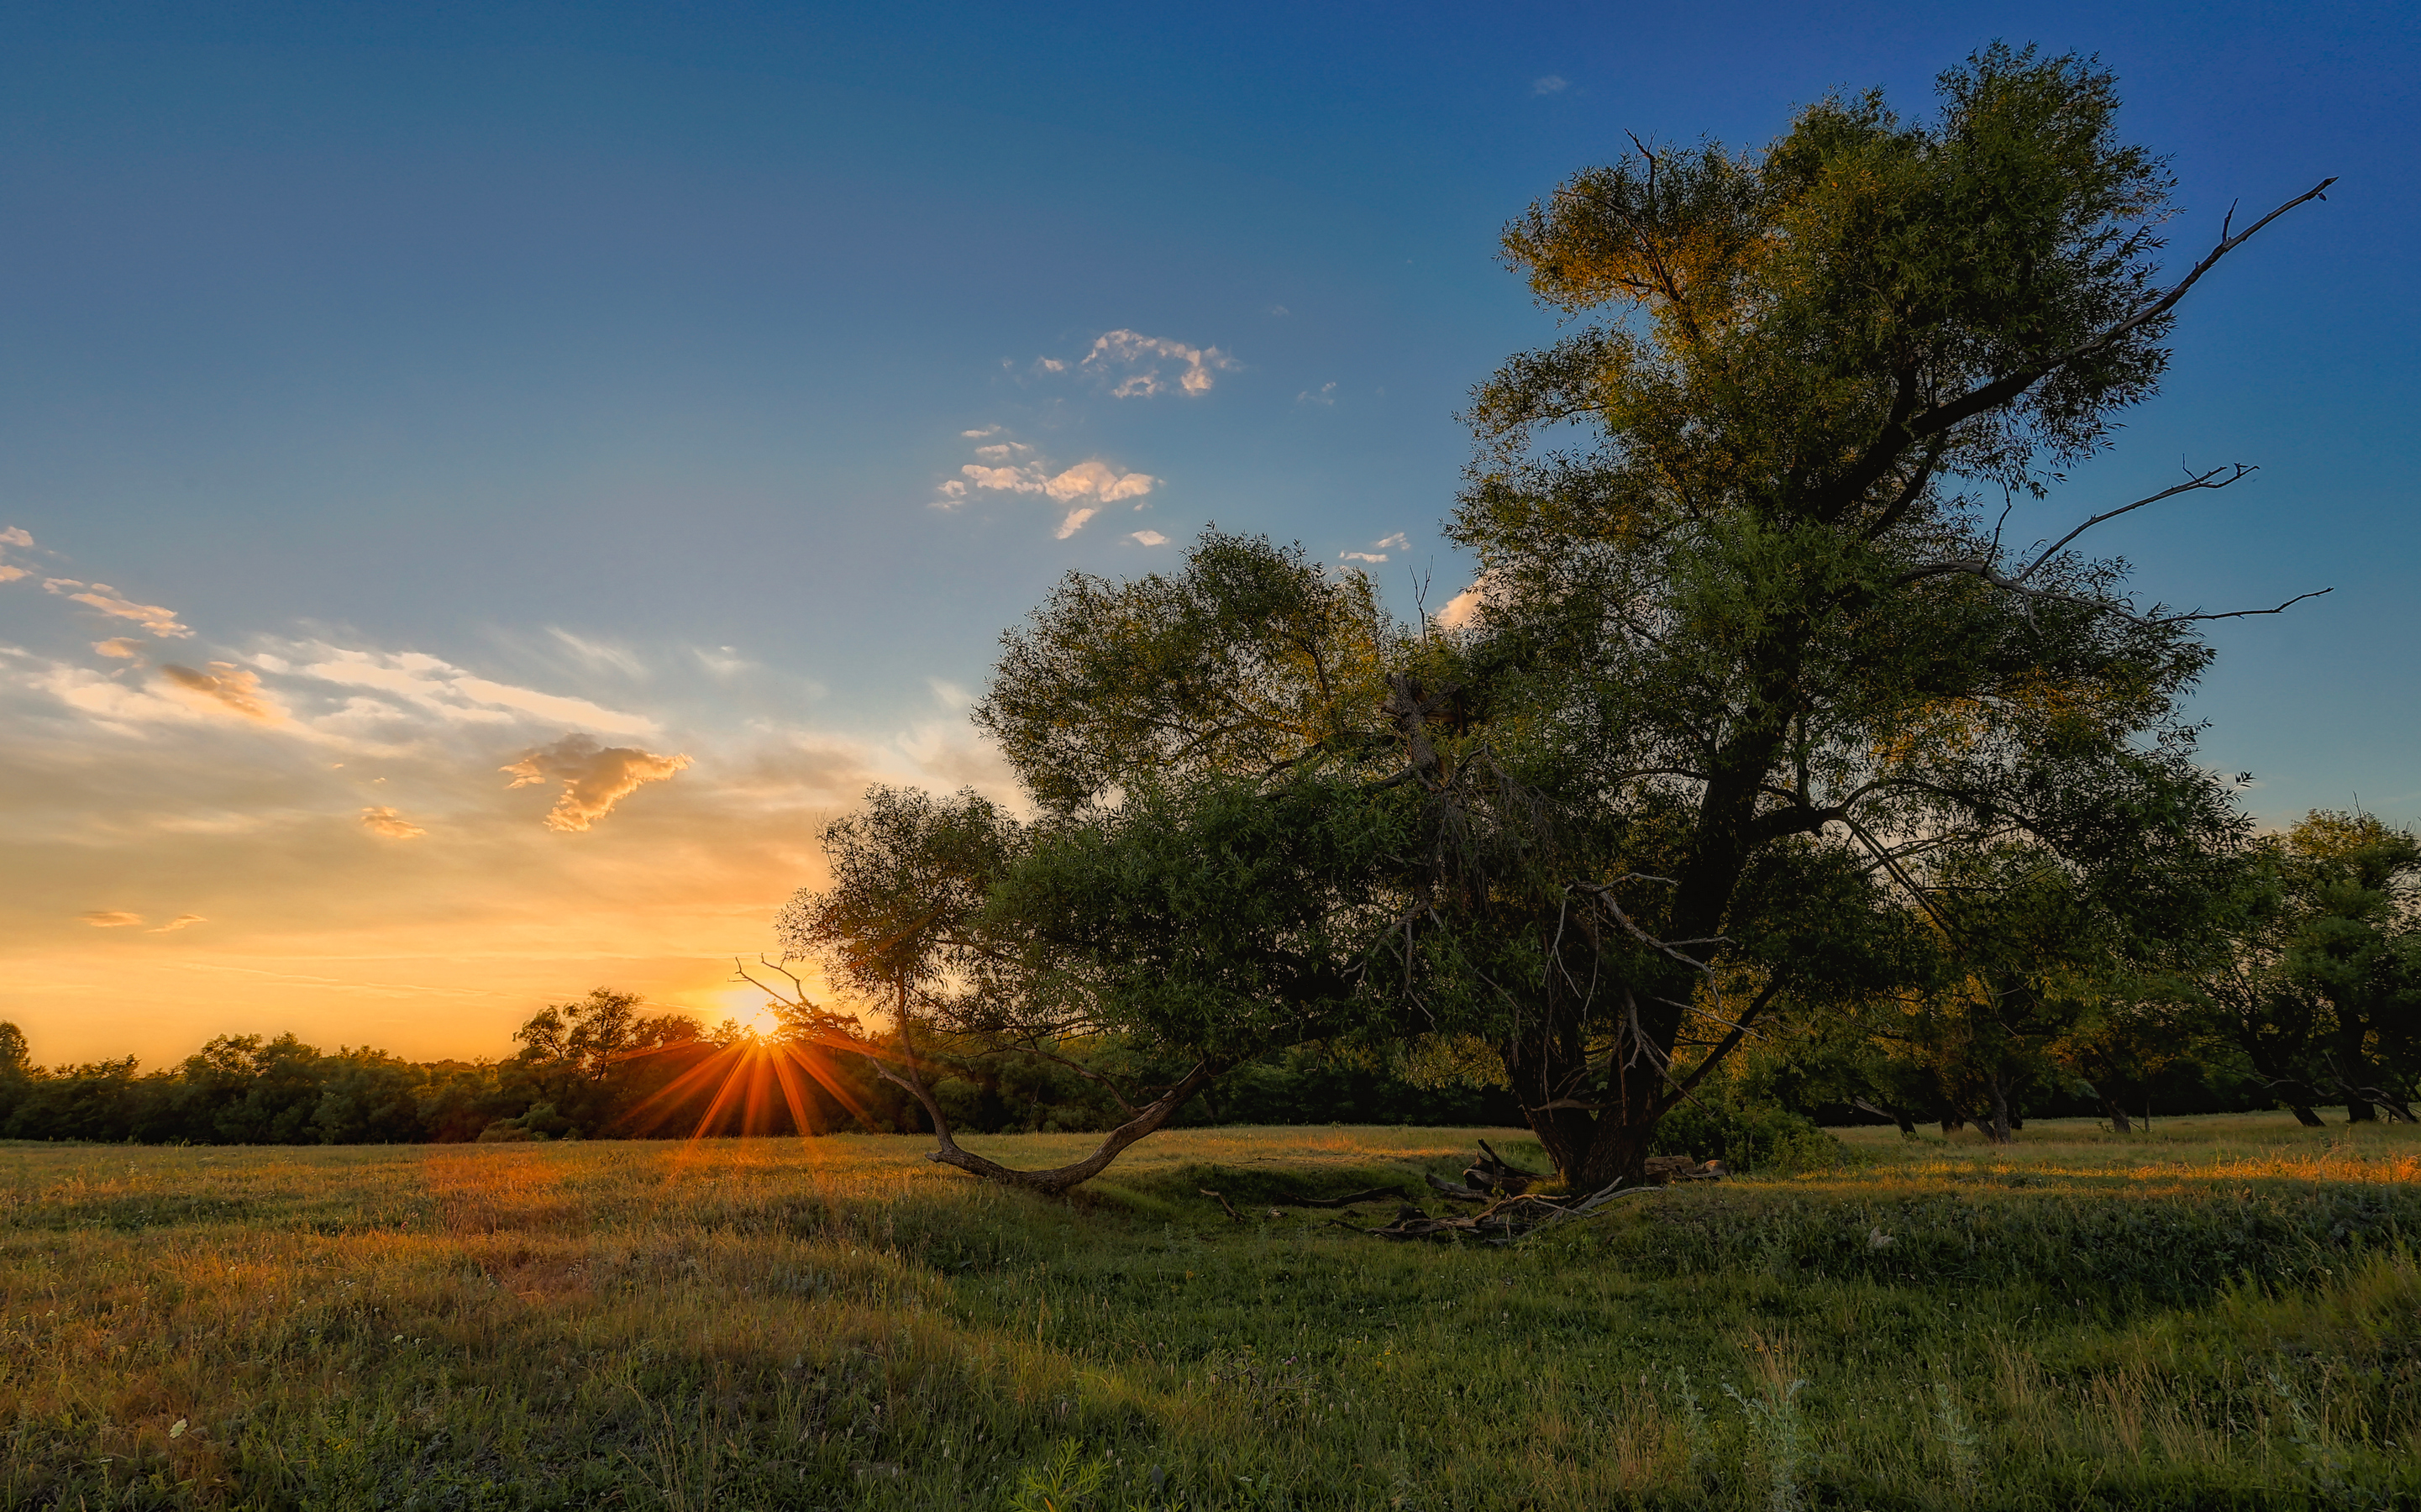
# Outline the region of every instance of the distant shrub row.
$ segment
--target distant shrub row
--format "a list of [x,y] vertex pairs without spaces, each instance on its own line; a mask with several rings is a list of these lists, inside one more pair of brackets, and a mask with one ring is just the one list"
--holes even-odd
[[[179,1064],[146,1071],[131,1057],[43,1068],[16,1025],[0,1021],[0,1138],[209,1144],[364,1144],[747,1134],[922,1130],[926,1119],[911,1099],[846,1049],[783,1050],[783,1039],[762,1039],[730,1025],[711,1033],[682,1015],[641,1016],[634,995],[599,990],[583,1002],[546,1008],[520,1030],[521,1052],[505,1060],[412,1062],[374,1049],[317,1050],[292,1035],[218,1037]],[[1187,1124],[1349,1123],[1501,1125],[1520,1122],[1518,1104],[1502,1088],[1414,1085],[1397,1075],[1294,1050],[1235,1070],[1188,1111]],[[990,1132],[1105,1130],[1124,1116],[1117,1102],[1077,1065],[1016,1054],[974,1059],[936,1087],[959,1129]],[[1152,1069],[1117,1045],[1092,1046],[1089,1057],[1148,1077]]]

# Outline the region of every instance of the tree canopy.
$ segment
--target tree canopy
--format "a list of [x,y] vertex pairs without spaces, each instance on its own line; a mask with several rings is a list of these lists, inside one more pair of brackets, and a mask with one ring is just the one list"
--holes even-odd
[[[1005,645],[976,722],[998,740],[1042,817],[947,909],[954,1021],[1011,1036],[1078,1024],[1141,1036],[1212,1065],[1268,1039],[1491,1045],[1558,1171],[1590,1187],[1637,1175],[1658,1123],[1785,1012],[1840,1016],[1882,995],[1978,991],[1993,1006],[2051,1004],[2050,935],[2145,964],[2218,927],[2194,879],[2243,837],[2232,794],[2201,769],[2181,701],[2210,658],[2197,623],[2225,616],[2135,601],[2121,565],[2077,549],[2092,524],[2177,495],[2237,485],[2248,467],[2213,466],[2020,550],[2008,522],[2108,444],[2116,414],[2155,391],[2180,299],[2228,252],[2319,188],[2220,241],[2184,274],[2163,281],[2157,260],[2171,184],[2160,159],[2118,135],[2115,81],[2088,60],[1993,45],[1942,77],[1931,118],[1905,120],[1874,93],[1817,102],[1763,152],[1649,145],[1574,177],[1505,229],[1505,259],[1572,329],[1550,349],[1515,355],[1473,393],[1474,462],[1448,530],[1481,569],[1450,616],[1414,625],[1391,619],[1367,582],[1257,538],[1206,532],[1178,571],[1119,584],[1073,573]],[[872,934],[799,935],[850,971]]]

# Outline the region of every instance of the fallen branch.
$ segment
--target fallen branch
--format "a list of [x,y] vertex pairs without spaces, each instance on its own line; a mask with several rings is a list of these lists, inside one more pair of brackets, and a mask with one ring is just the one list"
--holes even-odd
[[1322,1208],[1342,1208],[1365,1202],[1384,1199],[1401,1201],[1405,1194],[1398,1188],[1377,1188],[1341,1196],[1325,1198],[1289,1194],[1278,1195],[1270,1199],[1273,1206]]

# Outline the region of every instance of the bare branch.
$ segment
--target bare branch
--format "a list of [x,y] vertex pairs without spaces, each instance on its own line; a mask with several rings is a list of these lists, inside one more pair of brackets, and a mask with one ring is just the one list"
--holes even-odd
[[2093,337],[2030,367],[1976,390],[1922,416],[1912,429],[1916,438],[1943,430],[2007,402],[2058,369],[2108,348],[2132,332],[2167,313],[2218,262],[2280,216],[2310,200],[2325,197],[2324,191],[2336,181],[2335,175],[2277,208],[2240,234],[2226,236],[2181,280],[2137,311]]
[[2162,616],[2151,622],[2157,624],[2166,624],[2226,619],[2280,614],[2296,603],[2334,592],[2334,587],[2310,591],[2297,596],[2273,608],[2247,610],[2219,613],[2200,613],[2186,615]]
[[[2091,517],[2044,551],[2031,563],[2016,574],[2013,581],[2023,583],[2076,538],[2101,522],[2187,491],[2222,489],[2241,480],[2256,469],[2241,462],[2214,468],[2179,484],[2111,510]],[[2230,473],[2225,478],[2218,476],[2223,473]]]

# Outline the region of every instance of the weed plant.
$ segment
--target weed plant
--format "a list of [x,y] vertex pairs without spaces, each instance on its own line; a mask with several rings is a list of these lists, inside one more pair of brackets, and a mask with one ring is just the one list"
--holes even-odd
[[[1460,1169],[1475,1131],[1384,1129],[1198,1130],[1159,1136],[1070,1202],[1004,1192],[923,1162],[914,1138],[268,1149],[0,1145],[0,1502],[9,1506],[345,1508],[1180,1508],[2379,1507],[2421,1505],[2421,1138],[2399,1129],[2299,1130],[2282,1115],[2176,1120],[2127,1140],[2079,1125],[2030,1124],[2014,1147],[1852,1130],[1832,1168],[1650,1193],[1510,1247],[1394,1245],[1269,1203],[1283,1192],[1339,1192]],[[981,1141],[1002,1158],[1047,1164],[1075,1135]],[[1518,1136],[1480,1131],[1518,1161]]]

